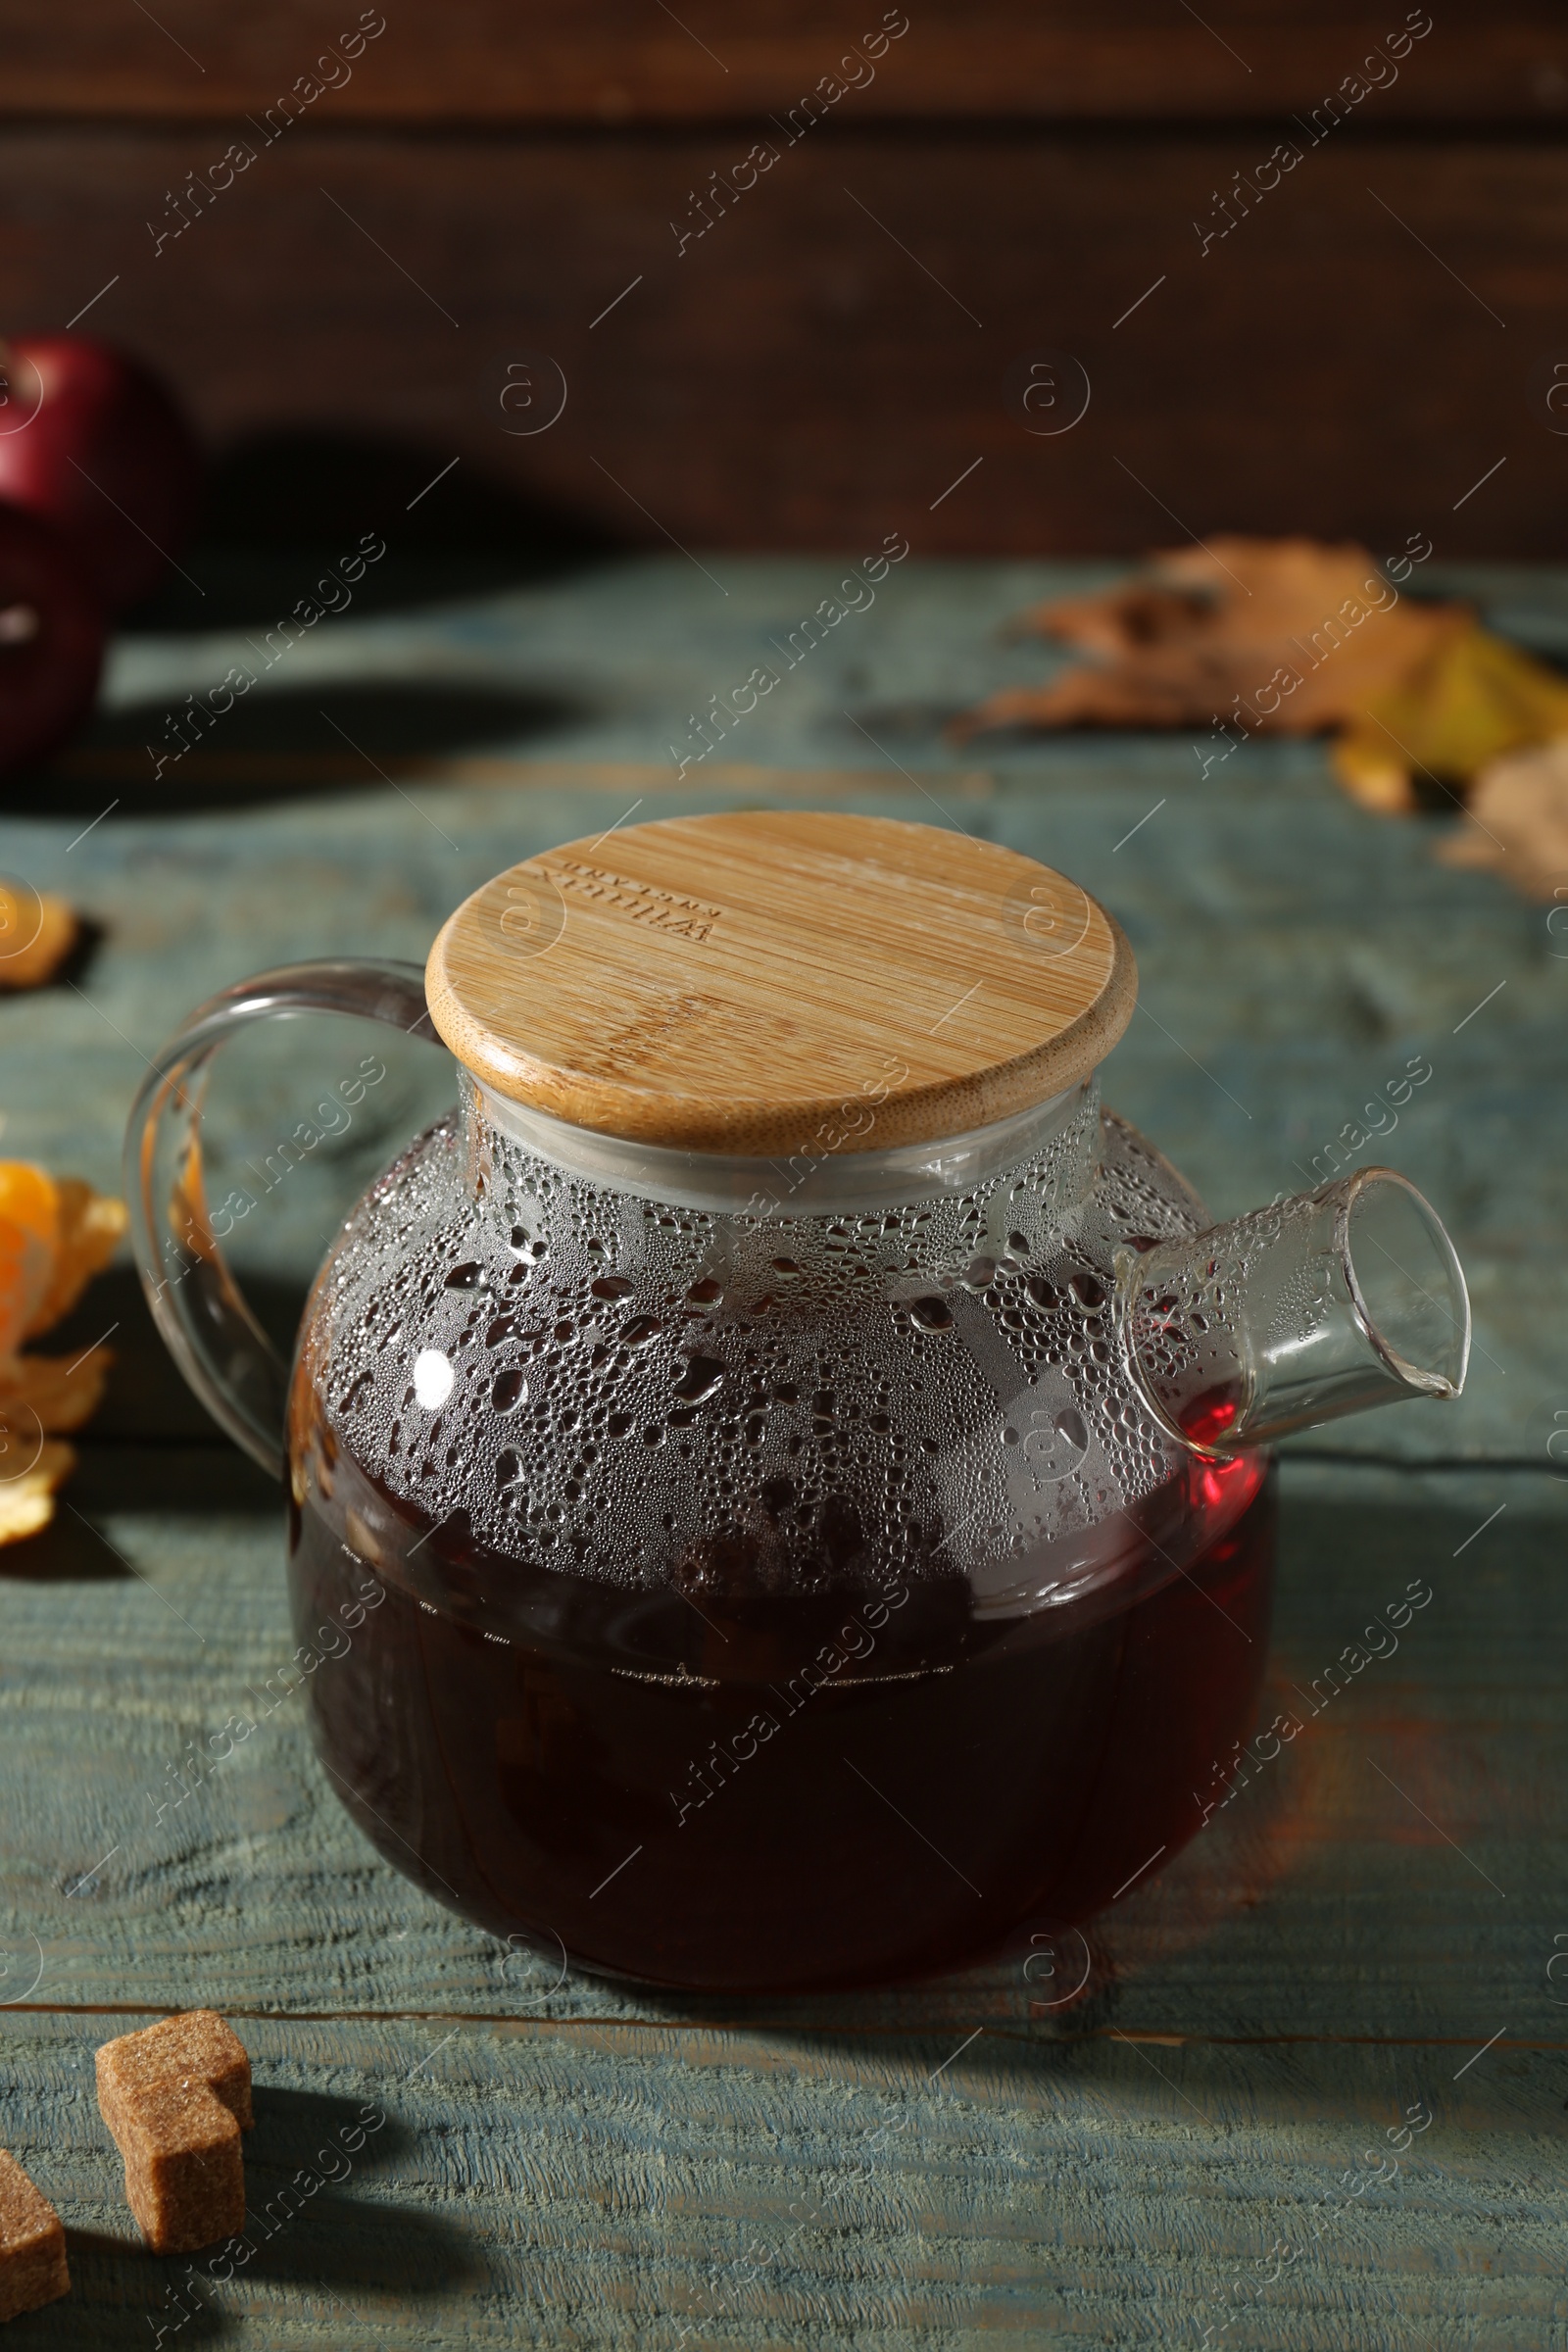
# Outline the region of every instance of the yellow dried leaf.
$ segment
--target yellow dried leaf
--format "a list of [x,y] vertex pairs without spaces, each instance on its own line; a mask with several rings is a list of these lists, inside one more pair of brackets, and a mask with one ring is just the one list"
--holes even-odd
[[1388,750],[1401,752],[1414,769],[1443,784],[1466,784],[1493,760],[1510,752],[1544,742],[1568,731],[1568,682],[1518,649],[1474,625],[1439,647],[1398,684],[1367,701],[1363,713]]
[[1419,805],[1408,760],[1373,730],[1358,724],[1348,728],[1334,740],[1329,758],[1339,781],[1358,804],[1376,815],[1411,814]]
[[[79,922],[69,903],[51,894],[24,897],[11,886],[0,881],[0,990],[22,990],[43,986],[72,953],[79,936]],[[13,937],[22,944],[7,946]]]

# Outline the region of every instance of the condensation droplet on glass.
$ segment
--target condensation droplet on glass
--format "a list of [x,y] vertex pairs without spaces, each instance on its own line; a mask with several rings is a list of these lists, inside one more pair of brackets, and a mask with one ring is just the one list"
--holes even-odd
[[934,1295],[916,1298],[910,1302],[908,1311],[913,1322],[922,1330],[935,1331],[951,1328],[954,1320],[951,1308],[943,1298]]

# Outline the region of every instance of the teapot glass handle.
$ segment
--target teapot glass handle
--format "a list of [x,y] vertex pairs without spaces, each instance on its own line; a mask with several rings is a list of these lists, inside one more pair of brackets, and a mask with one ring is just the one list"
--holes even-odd
[[282,1476],[286,1461],[284,1435],[289,1370],[245,1300],[221,1255],[205,1196],[201,1128],[203,1096],[213,1056],[240,1030],[263,1020],[318,1012],[358,1015],[439,1044],[425,1004],[422,969],[412,962],[343,959],[287,965],[239,983],[204,1004],[152,1062],[127,1122],[123,1175],[138,1271],[157,1327],[190,1387],[225,1432],[273,1476]]

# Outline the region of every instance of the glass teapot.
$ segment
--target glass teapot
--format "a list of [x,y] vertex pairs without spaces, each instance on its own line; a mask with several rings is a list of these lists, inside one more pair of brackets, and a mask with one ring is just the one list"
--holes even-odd
[[[1288,1431],[1404,1396],[1455,1396],[1465,1376],[1470,1309],[1455,1253],[1434,1212],[1403,1177],[1375,1167],[1216,1228],[1177,1171],[1099,1100],[1095,1069],[1132,1017],[1137,972],[1120,928],[1077,884],[1008,849],[922,826],[836,813],[749,812],[662,820],[535,857],[481,888],[444,925],[426,967],[323,961],[262,975],[216,998],[164,1052],[130,1118],[127,1190],[151,1309],[187,1379],[226,1431],[288,1481],[288,1557],[298,1640],[326,1654],[308,1686],[318,1751],[354,1818],[391,1863],[483,1928],[592,1971],[682,1988],[816,1989],[950,1968],[1090,1916],[1164,1863],[1197,1832],[1256,1704],[1274,1561],[1268,1442]],[[447,1044],[461,1063],[462,1104],[408,1146],[348,1216],[315,1282],[290,1377],[226,1270],[203,1194],[200,1102],[206,1063],[240,1025],[313,1009],[358,1013]]]

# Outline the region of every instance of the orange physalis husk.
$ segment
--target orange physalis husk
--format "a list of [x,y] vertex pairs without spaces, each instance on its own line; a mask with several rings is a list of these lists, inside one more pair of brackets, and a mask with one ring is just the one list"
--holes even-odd
[[24,894],[0,881],[0,990],[25,990],[45,985],[71,954],[81,934],[75,912],[65,900],[50,894]]
[[58,1434],[81,1428],[98,1405],[113,1359],[113,1352],[100,1344],[72,1359],[29,1354],[0,1358],[0,1422],[31,1414],[47,1434]]
[[[34,1453],[29,1447],[22,1458],[25,1461],[31,1453],[29,1466],[0,1480],[0,1546],[40,1532],[54,1516],[54,1494],[75,1463],[74,1449],[68,1445],[46,1440]],[[10,1435],[0,1424],[0,1440]]]
[[90,1278],[107,1263],[127,1225],[125,1207],[77,1179],[57,1179],[29,1163],[0,1161],[0,1545],[41,1530],[53,1515],[53,1494],[74,1465],[74,1451],[52,1434],[79,1428],[98,1404],[112,1356],[100,1344],[71,1360],[20,1353],[21,1342],[56,1322],[74,1302]]

